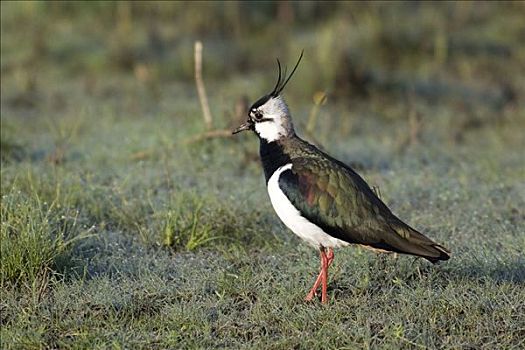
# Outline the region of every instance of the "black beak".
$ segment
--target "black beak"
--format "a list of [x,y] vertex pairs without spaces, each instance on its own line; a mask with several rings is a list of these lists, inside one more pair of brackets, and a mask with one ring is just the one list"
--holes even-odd
[[243,131],[247,130],[251,130],[252,129],[254,124],[249,119],[248,121],[242,124],[234,130],[233,129],[232,134],[236,134]]

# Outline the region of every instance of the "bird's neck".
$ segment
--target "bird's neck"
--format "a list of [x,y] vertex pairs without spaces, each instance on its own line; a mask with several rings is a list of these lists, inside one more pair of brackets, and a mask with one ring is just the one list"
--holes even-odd
[[266,183],[267,183],[274,172],[280,167],[289,163],[291,159],[289,155],[284,150],[284,145],[283,140],[278,140],[270,142],[260,137],[260,156],[264,171],[265,175]]

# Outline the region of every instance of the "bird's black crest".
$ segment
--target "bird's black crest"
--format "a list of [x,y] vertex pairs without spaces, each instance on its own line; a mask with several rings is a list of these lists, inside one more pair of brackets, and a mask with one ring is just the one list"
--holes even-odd
[[281,63],[277,58],[277,67],[279,67],[279,74],[277,78],[277,82],[274,87],[272,92],[267,95],[265,95],[256,101],[254,103],[249,109],[256,109],[266,103],[270,98],[279,96],[279,95],[283,90],[286,85],[290,80],[302,59],[303,58],[304,50],[302,50],[298,60],[289,76],[286,78],[286,66],[284,69],[284,74],[282,74]]
[[256,109],[261,106],[265,104],[272,96],[270,95],[265,95],[263,96],[255,102],[253,104],[250,108],[250,110]]
[[299,58],[294,68],[287,78],[287,68],[284,69],[284,74],[282,74],[282,68],[279,59],[277,59],[278,69],[278,78],[275,86],[272,92],[268,94],[263,96],[254,103],[250,108],[250,110],[255,109],[263,105],[271,98],[277,97],[282,91],[289,81],[297,69],[302,58],[305,50],[302,50]]
[[287,70],[285,66],[285,70],[283,75],[280,62],[277,58],[278,70],[278,78],[275,86],[273,90],[268,96],[271,97],[276,97],[280,94],[291,78],[297,69],[302,58],[304,53],[304,50],[302,50],[299,58],[294,68],[288,77],[286,77],[287,73]]

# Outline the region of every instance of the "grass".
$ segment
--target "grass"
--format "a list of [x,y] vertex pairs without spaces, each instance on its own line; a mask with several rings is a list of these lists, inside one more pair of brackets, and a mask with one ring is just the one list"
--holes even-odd
[[[314,103],[311,97],[326,89],[329,100],[318,108],[313,128],[316,138],[329,153],[354,166],[380,193],[396,214],[452,250],[452,259],[437,266],[406,256],[379,256],[355,246],[337,251],[330,274],[329,305],[302,302],[319,266],[317,252],[298,240],[278,220],[269,203],[257,154],[257,141],[252,134],[187,143],[188,138],[205,130],[187,63],[170,69],[179,56],[191,63],[183,39],[162,60],[149,62],[136,74],[137,61],[128,69],[111,60],[119,53],[111,40],[127,27],[124,20],[113,30],[106,17],[93,31],[80,7],[49,7],[2,3],[1,205],[0,336],[2,349],[60,348],[327,348],[456,348],[517,349],[525,347],[525,221],[524,146],[525,110],[522,99],[514,98],[494,107],[499,76],[517,97],[525,94],[519,73],[524,52],[516,25],[520,7],[482,7],[474,14],[460,4],[449,27],[434,24],[445,18],[443,7],[422,6],[419,16],[411,16],[408,4],[390,8],[354,6],[354,22],[343,20],[348,9],[286,34],[292,37],[289,52],[308,38],[320,38],[322,47],[336,46],[361,66],[371,58],[375,59],[361,71],[347,72],[350,77],[368,73],[371,80],[338,84],[336,68],[351,64],[329,65],[316,78],[311,67],[331,59],[307,46],[305,63],[287,89],[287,96],[299,133],[304,135]],[[216,127],[229,127],[236,98],[248,92],[252,101],[273,84],[272,57],[260,59],[264,68],[222,74],[223,51],[241,52],[256,39],[272,43],[276,33],[251,30],[250,40],[224,44],[226,35],[205,39],[204,57],[215,65],[211,80],[205,76]],[[131,47],[140,50],[147,26],[137,17]],[[349,28],[357,43],[336,45],[333,36]],[[26,32],[18,30],[21,17],[36,26]],[[510,49],[510,56],[493,53],[494,43]],[[172,23],[160,16],[160,33],[168,33]],[[206,34],[197,20],[187,35]],[[438,75],[438,93],[427,93]],[[432,37],[433,49],[425,46],[424,35]],[[464,93],[459,101],[447,88]],[[48,34],[42,38],[35,34],[44,27]],[[246,57],[269,55],[255,50]],[[38,65],[29,63],[36,51]],[[407,82],[416,88],[407,94]],[[100,37],[111,31],[106,43]],[[396,59],[389,63],[381,53]],[[446,27],[445,33],[431,31]]]

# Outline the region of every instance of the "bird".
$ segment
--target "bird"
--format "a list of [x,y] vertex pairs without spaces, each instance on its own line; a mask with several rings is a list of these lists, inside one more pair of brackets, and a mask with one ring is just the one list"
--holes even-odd
[[359,245],[381,252],[391,252],[407,254],[424,258],[433,263],[450,259],[450,251],[421,233],[398,218],[376,194],[360,175],[349,166],[327,154],[298,136],[295,132],[290,110],[283,97],[283,91],[298,67],[304,53],[304,49],[289,76],[284,68],[283,75],[280,61],[277,58],[278,72],[277,81],[272,91],[258,99],[249,109],[247,121],[231,132],[235,134],[245,131],[251,131],[256,134],[259,140],[259,153],[264,173],[267,189],[272,206],[280,220],[294,233],[319,251],[321,263],[320,272],[305,299],[307,302],[318,296],[317,291],[321,287],[321,303],[328,303],[327,293],[328,269],[334,259],[334,249],[351,245]]

